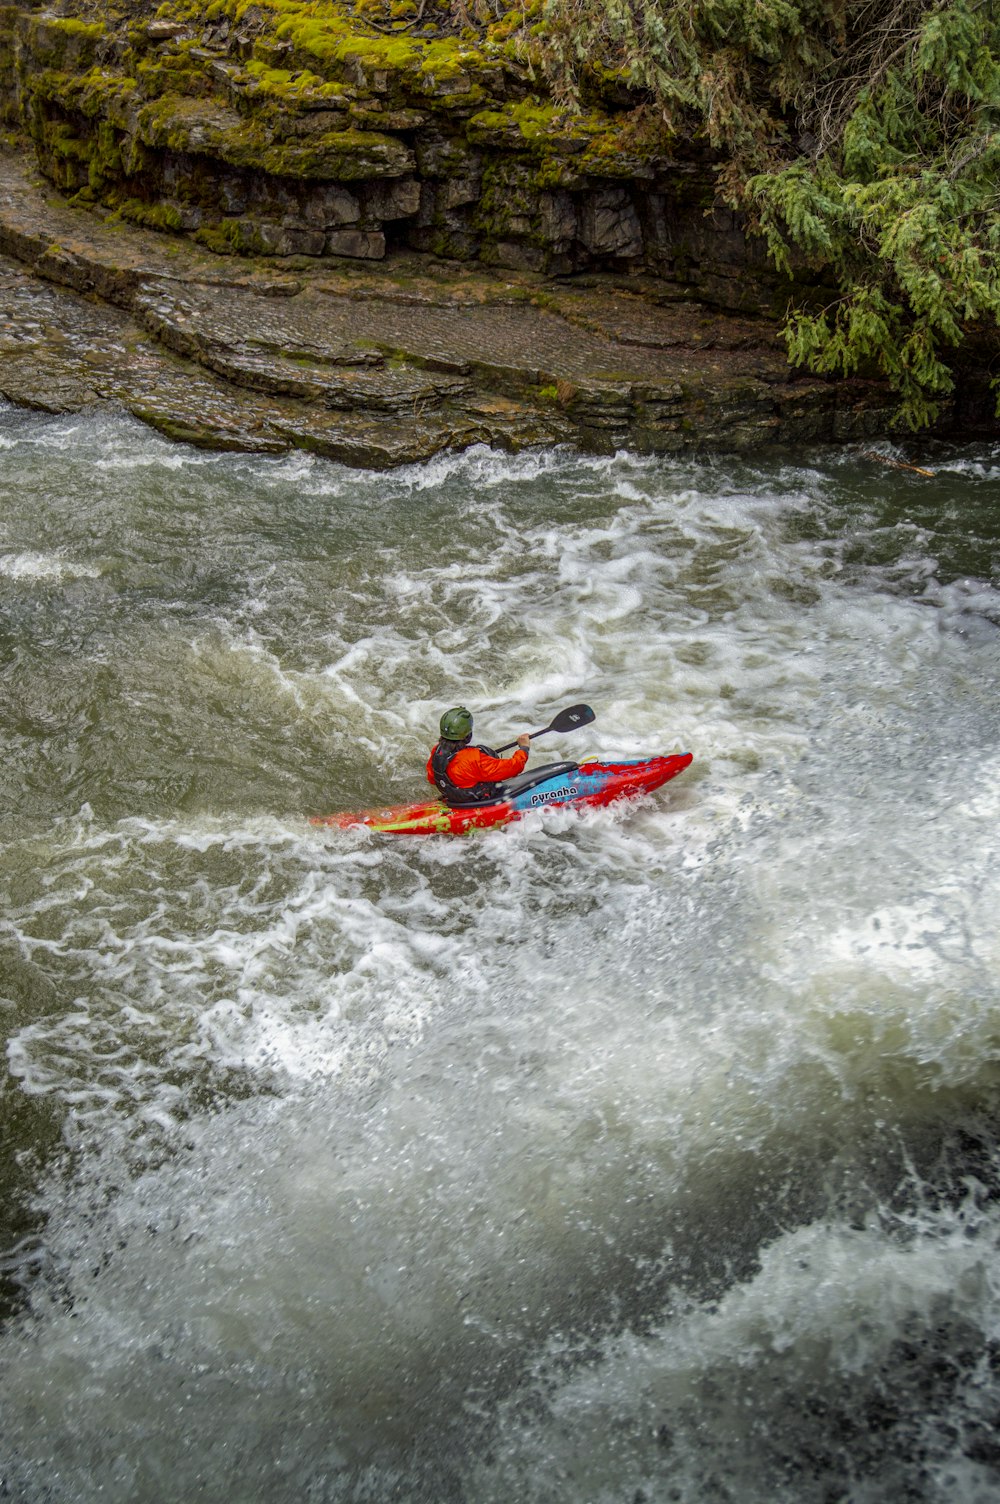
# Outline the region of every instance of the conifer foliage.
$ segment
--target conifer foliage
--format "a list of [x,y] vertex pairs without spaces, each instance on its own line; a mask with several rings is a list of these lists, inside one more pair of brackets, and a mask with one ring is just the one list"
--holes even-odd
[[802,292],[784,330],[791,359],[815,371],[844,374],[881,372],[899,393],[901,417],[916,429],[934,420],[954,385],[954,365],[968,339],[1000,345],[1000,0],[544,0],[539,37],[545,69],[566,100],[613,80],[636,92],[671,134],[700,136],[720,158],[720,189],[726,202],[747,212],[778,267],[828,286],[826,298]]

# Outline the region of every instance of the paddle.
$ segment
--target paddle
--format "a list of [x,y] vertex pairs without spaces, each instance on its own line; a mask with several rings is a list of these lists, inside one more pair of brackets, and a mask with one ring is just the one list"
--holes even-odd
[[[529,734],[534,739],[550,732],[565,733],[591,723],[596,719],[594,711],[588,705],[580,704],[568,708],[558,713],[547,727]],[[517,745],[516,740],[496,749],[497,755],[509,750]]]

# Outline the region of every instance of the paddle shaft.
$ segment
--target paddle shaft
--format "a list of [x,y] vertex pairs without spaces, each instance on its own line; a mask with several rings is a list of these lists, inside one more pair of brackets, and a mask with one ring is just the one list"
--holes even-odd
[[[548,726],[528,734],[531,740],[553,731],[566,732],[591,723],[596,717],[590,706],[580,705],[571,707],[559,713]],[[513,741],[495,750],[498,755],[517,746],[517,741]]]
[[[497,755],[510,750],[518,745],[516,740],[495,749]],[[533,740],[542,735],[554,729],[550,726],[529,734],[529,739]]]

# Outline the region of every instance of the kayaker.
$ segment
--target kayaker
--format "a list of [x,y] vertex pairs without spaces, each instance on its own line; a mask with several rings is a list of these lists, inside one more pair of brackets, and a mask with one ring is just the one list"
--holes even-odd
[[440,721],[440,739],[432,750],[427,765],[427,780],[435,785],[448,805],[468,805],[481,803],[499,796],[498,783],[515,776],[523,770],[527,761],[530,735],[524,732],[517,738],[518,748],[510,757],[500,758],[487,746],[470,746],[473,727],[473,716],[467,708],[460,706],[446,711]]

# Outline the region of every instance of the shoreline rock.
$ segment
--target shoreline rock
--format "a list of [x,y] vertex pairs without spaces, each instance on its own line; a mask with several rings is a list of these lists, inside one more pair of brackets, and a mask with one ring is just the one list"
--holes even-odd
[[736,308],[776,307],[784,296],[784,279],[768,266],[761,247],[746,242],[733,215],[715,204],[713,163],[694,144],[673,142],[626,107],[595,102],[586,112],[567,111],[548,97],[518,44],[496,38],[383,31],[371,8],[266,0],[248,7],[237,0],[217,0],[212,21],[179,0],[115,7],[70,0],[61,15],[23,1],[0,5],[0,111],[26,133],[45,176],[62,190],[115,210],[133,221],[188,234],[215,252],[245,255],[337,255],[376,261],[393,251],[409,251],[552,275],[585,271],[645,270]]
[[40,180],[27,152],[0,153],[0,247],[5,329],[0,344],[0,390],[12,402],[54,410],[77,410],[99,400],[117,401],[162,432],[207,447],[279,452],[300,447],[356,465],[384,467],[428,458],[442,450],[482,443],[513,449],[567,442],[592,451],[748,450],[772,444],[870,439],[889,430],[892,397],[879,383],[818,381],[789,370],[773,321],[717,313],[644,279],[601,276],[558,280],[397,255],[365,268],[330,258],[220,258],[180,237],[158,234],[68,203]]
[[[25,0],[0,0],[0,118],[15,130],[0,157],[0,244],[7,309],[0,388],[11,400],[42,406],[115,400],[167,433],[204,445],[276,451],[298,446],[362,465],[392,465],[480,442],[513,448],[567,442],[588,450],[748,450],[775,443],[866,440],[893,432],[894,397],[882,382],[815,378],[789,369],[778,329],[792,283],[769,266],[763,249],[715,199],[714,168],[697,142],[669,138],[609,81],[579,114],[557,107],[526,62],[522,11],[460,31],[441,7],[429,21],[411,0],[218,0],[205,11],[182,0],[60,0],[60,14]],[[998,431],[984,372],[967,376],[934,432]]]

